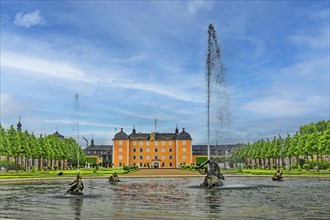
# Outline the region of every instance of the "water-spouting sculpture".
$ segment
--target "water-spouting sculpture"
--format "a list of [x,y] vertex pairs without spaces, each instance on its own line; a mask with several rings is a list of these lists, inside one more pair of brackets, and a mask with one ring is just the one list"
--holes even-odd
[[110,176],[109,181],[109,182],[113,184],[113,183],[120,182],[120,180],[117,173],[115,172],[116,173],[112,173],[114,174]]
[[84,183],[83,185],[82,176],[80,173],[78,173],[75,180],[71,183],[69,185],[71,186],[69,190],[66,191],[66,194],[77,195],[83,195]]
[[[209,188],[218,187],[223,185],[223,183],[224,182],[220,181],[225,179],[222,173],[221,172],[220,167],[217,162],[212,156],[211,158],[203,163],[199,166],[197,168],[199,169],[203,167],[208,164],[208,167],[205,178],[204,177],[204,182],[199,185],[202,186]],[[206,173],[201,173],[204,174]]]
[[[212,120],[215,124],[216,132],[223,126],[225,121],[229,121],[229,115],[228,98],[225,87],[225,69],[223,63],[222,63],[220,46],[218,45],[217,36],[214,26],[210,23],[208,30],[208,51],[206,63],[207,96],[207,129],[208,143],[207,148],[208,156],[208,160],[202,165],[209,164],[207,174],[202,185],[208,187],[218,186],[223,185],[222,181],[220,180],[221,176],[224,179],[222,174],[220,172],[220,168],[216,161],[210,158],[210,142],[211,112],[211,108],[214,104],[214,107],[216,118]],[[211,97],[212,99],[212,106],[211,103]]]
[[276,173],[273,175],[272,180],[277,181],[281,181],[283,177],[282,174],[281,170],[279,168]]

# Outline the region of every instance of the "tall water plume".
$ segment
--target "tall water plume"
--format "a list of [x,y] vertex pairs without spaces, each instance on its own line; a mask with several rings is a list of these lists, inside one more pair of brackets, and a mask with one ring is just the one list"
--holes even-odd
[[226,79],[225,74],[225,68],[223,62],[222,63],[221,49],[218,43],[217,36],[214,26],[211,23],[208,28],[208,50],[206,62],[206,69],[207,91],[207,119],[208,147],[208,159],[210,156],[210,143],[211,127],[214,131],[215,137],[213,138],[215,141],[215,145],[221,142],[226,138],[222,136],[224,136],[226,132],[224,129],[225,125],[229,125],[230,121],[229,101],[229,97],[227,91],[225,83]]

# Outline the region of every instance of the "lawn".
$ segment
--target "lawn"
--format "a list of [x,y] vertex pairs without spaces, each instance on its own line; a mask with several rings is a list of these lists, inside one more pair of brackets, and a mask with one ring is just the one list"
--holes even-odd
[[[108,177],[114,173],[115,172],[119,174],[125,173],[124,169],[101,168],[97,170],[85,168],[83,168],[79,170],[68,170],[46,171],[13,171],[5,172],[5,171],[0,173],[0,180],[2,179],[23,178],[54,178],[71,177],[75,177],[78,172],[79,172],[85,177]],[[61,172],[63,172],[63,175],[57,175]]]
[[[265,175],[270,176],[276,173],[276,170],[272,169],[273,170],[263,169],[242,169],[241,173],[240,171],[239,173],[238,169],[230,169],[224,170],[223,168],[222,172],[225,174],[239,175],[250,176],[256,176]],[[283,176],[300,176],[302,177],[307,176],[311,176],[320,177],[318,176],[325,177],[330,177],[330,171],[328,170],[318,170],[320,171],[314,170],[307,170],[301,169],[303,170],[299,171],[296,169],[294,170],[282,170]]]

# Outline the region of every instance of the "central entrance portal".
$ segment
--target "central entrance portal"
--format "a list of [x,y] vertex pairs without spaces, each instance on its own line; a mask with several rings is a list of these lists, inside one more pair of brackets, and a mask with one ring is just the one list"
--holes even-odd
[[159,168],[159,162],[155,162],[157,161],[153,162],[153,167],[155,168]]

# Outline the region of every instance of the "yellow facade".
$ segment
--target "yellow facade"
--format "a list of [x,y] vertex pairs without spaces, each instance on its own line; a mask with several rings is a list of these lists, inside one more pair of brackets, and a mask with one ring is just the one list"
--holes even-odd
[[113,140],[113,167],[122,167],[126,165],[134,165],[140,168],[179,168],[180,165],[190,165],[193,163],[192,159],[192,140],[189,134],[184,131],[184,130],[179,134],[177,128],[175,133],[136,133],[134,128],[132,134],[128,135],[122,130],[116,134]]

